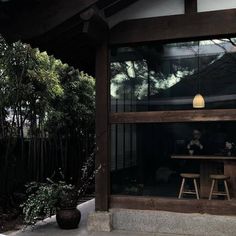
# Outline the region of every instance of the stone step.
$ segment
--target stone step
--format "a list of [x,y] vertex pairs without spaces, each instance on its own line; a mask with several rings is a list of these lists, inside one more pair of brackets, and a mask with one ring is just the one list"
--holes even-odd
[[236,235],[236,216],[219,216],[204,214],[193,214],[179,213],[160,211],[140,210],[118,209],[111,209],[112,217],[112,226],[114,230],[120,230],[142,232],[152,233],[169,234],[185,235],[218,236],[231,236]]

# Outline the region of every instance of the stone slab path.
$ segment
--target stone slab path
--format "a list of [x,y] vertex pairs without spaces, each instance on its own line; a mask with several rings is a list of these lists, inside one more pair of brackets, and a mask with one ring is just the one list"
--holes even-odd
[[[78,229],[72,230],[63,230],[58,228],[55,218],[55,216],[37,224],[33,231],[29,228],[23,231],[19,231],[11,233],[9,232],[2,235],[0,233],[0,236],[6,236],[4,235],[15,236],[190,236],[190,234],[165,234],[151,233],[131,232],[121,231],[115,230],[111,232],[88,232],[87,229],[86,224],[87,226],[87,220],[89,213],[94,212],[95,204],[95,202],[94,199],[91,200],[80,205],[77,207],[80,209],[82,216],[80,224]],[[228,236],[232,236],[236,235],[236,231],[234,235],[223,234]],[[191,235],[195,235],[197,234],[193,234]],[[205,234],[206,236],[209,234]],[[217,231],[216,234],[214,235],[217,235]],[[198,234],[201,235],[203,234]]]

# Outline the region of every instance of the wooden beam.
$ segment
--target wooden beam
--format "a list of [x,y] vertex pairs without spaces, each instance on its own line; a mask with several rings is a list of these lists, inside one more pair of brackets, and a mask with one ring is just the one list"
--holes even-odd
[[108,58],[108,51],[107,40],[101,45],[97,48],[96,63],[96,146],[97,151],[96,156],[96,168],[101,167],[96,176],[96,182],[95,193],[96,197],[95,202],[95,209],[98,211],[107,211],[109,204],[108,199],[110,191],[110,187],[109,180],[110,182],[109,153],[109,133],[108,114],[110,90],[109,88],[108,65],[109,67]]
[[[67,42],[73,41],[76,37],[78,39],[74,47],[83,46],[85,47],[89,45],[91,47],[96,46],[102,42],[106,37],[108,29],[108,25],[98,13],[95,8],[90,8],[85,11],[72,17],[68,20],[59,25],[52,30],[43,35],[29,40],[24,40],[27,42],[36,47],[39,47],[43,49],[47,49],[47,47],[55,48],[58,44],[60,48],[65,48],[67,47],[61,46]],[[62,51],[61,49],[58,51]]]
[[137,2],[137,0],[121,0],[119,1],[118,1],[109,7],[104,10],[104,13],[106,17],[109,17],[115,14],[123,9],[127,7],[135,2]]
[[82,12],[81,14],[80,12],[80,18],[85,21],[91,20],[95,15],[97,15],[96,9],[94,8],[91,8],[87,9],[88,10]]
[[116,196],[114,195],[110,197],[110,208],[124,208],[128,209],[149,210],[153,210],[168,211],[186,213],[205,213],[217,215],[236,215],[236,201],[234,200],[230,201],[226,201],[212,200],[211,201],[202,199],[198,200],[192,199],[188,199],[166,198],[153,197],[133,196]]
[[203,12],[195,14],[180,15],[159,17],[141,19],[129,20],[122,22],[110,30],[110,45],[117,45],[122,44],[141,43],[154,41],[169,40],[182,40],[198,38],[221,37],[228,36],[236,34],[236,9],[229,9],[231,10],[226,10],[207,12]]
[[51,41],[55,44],[59,42],[57,41],[63,41],[64,39],[64,43],[69,37],[71,38],[76,35],[77,35],[82,32],[83,24],[83,22],[81,18],[80,19],[80,14],[76,14],[76,15],[72,17],[68,20],[64,21],[63,23],[58,25],[52,29],[45,33],[39,36],[31,38],[27,40],[23,40],[27,42],[28,42],[34,46],[39,46],[47,44]]
[[[1,20],[0,23],[1,34],[8,39],[12,41],[18,40],[20,39],[24,40],[33,38],[42,35],[60,25],[64,22],[83,11],[97,3],[98,0],[72,0],[68,1],[60,0],[53,0],[49,1],[29,1],[25,2],[17,1],[10,1],[12,2],[8,8],[4,11],[6,16],[6,20]],[[9,15],[10,21],[7,17]],[[1,8],[0,13],[1,15]]]
[[192,14],[197,13],[197,0],[185,0],[185,14]]
[[116,2],[118,1],[116,0],[99,0],[97,4],[96,4],[100,10],[101,9],[102,9],[107,7],[111,5]]
[[236,121],[236,109],[217,109],[213,110],[192,110],[170,111],[161,111],[139,112],[128,112],[110,113],[110,124],[129,123],[153,123],[176,122],[202,122],[213,121],[211,122],[218,121]]
[[87,34],[87,35],[92,43],[94,44],[92,45],[97,45],[106,40],[107,34],[107,33],[109,30],[108,25],[94,8],[91,8],[86,11],[80,14],[82,20],[83,19],[84,20],[83,33]]

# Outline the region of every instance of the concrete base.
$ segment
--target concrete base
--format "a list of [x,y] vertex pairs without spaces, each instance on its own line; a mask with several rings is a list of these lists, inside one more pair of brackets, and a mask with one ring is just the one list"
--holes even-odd
[[[13,236],[63,236],[67,235],[74,236],[182,236],[191,235],[212,236],[210,235],[219,236],[236,236],[236,217],[224,216],[218,216],[198,214],[186,214],[169,212],[153,211],[141,211],[122,209],[115,209],[111,210],[112,216],[108,213],[100,213],[93,214],[95,206],[95,201],[91,200],[78,206],[82,215],[81,221],[78,229],[70,230],[63,230],[58,227],[56,221],[55,216],[51,218],[47,219],[42,222],[37,223],[33,231],[30,227],[21,232],[21,230],[10,234],[6,233],[6,235]],[[116,229],[111,232],[87,232],[88,214],[89,216],[89,228],[98,231],[104,230],[104,226],[103,223],[107,222],[110,225],[105,225],[105,230],[111,231],[111,221]]]
[[122,230],[139,232],[160,233],[184,235],[194,235],[221,236],[229,236],[236,235],[236,217],[232,216],[219,216],[203,214],[190,214],[169,212],[159,211],[139,210],[117,209],[112,209],[112,225],[115,230]]
[[112,229],[112,214],[108,212],[94,212],[89,215],[88,220],[87,227],[88,231],[97,232],[110,232]]

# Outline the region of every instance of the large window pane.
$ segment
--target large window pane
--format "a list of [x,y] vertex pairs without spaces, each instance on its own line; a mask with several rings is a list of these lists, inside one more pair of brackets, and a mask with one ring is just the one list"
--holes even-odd
[[[200,164],[200,160],[192,159],[174,159],[173,156],[185,156],[189,157],[206,156],[217,157],[228,156],[232,157],[236,156],[236,122],[201,122],[197,123],[180,123],[146,124],[126,124],[112,125],[111,160],[111,194],[145,195],[177,197],[181,181],[180,177],[180,173],[185,172],[199,173]],[[211,164],[217,167],[214,174],[223,173],[223,161],[217,160],[211,160]]]
[[169,110],[192,109],[192,99],[198,92],[204,96],[206,104],[206,109],[231,108],[236,108],[236,48],[234,43],[234,39],[219,39],[215,40],[207,40],[177,43],[163,44],[158,43],[154,44],[134,47],[129,47],[111,48],[111,112],[121,112],[157,110]]

